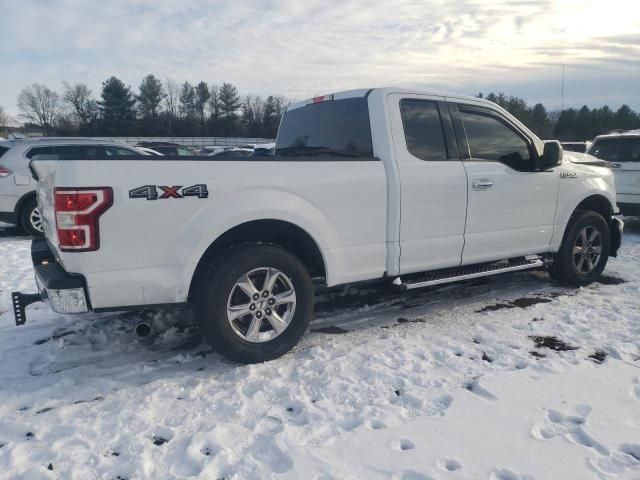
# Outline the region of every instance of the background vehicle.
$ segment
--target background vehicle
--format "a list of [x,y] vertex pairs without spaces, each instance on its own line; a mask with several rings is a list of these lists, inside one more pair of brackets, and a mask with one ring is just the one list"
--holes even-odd
[[32,253],[40,292],[33,297],[13,293],[17,324],[24,322],[24,304],[46,297],[56,312],[75,313],[179,304],[192,305],[203,336],[223,354],[240,362],[258,362],[278,357],[293,347],[306,330],[313,312],[313,283],[333,286],[373,280],[388,281],[401,291],[506,272],[546,267],[554,278],[576,285],[586,285],[597,279],[620,245],[622,223],[611,216],[616,212],[613,173],[596,162],[575,164],[570,153],[563,157],[559,142],[543,142],[506,111],[487,100],[391,88],[338,92],[291,105],[282,119],[274,157],[189,159],[166,158],[159,162],[131,159],[88,161],[35,159],[31,165],[38,178],[46,241],[34,242]]
[[106,140],[78,138],[66,138],[45,137],[41,138],[19,139],[5,141],[0,144],[0,221],[19,225],[32,236],[42,236],[42,227],[41,218],[37,205],[35,191],[36,186],[29,168],[30,160],[39,156],[58,156],[88,159],[95,158],[104,158],[135,155],[139,156],[145,154],[129,145],[116,143]]
[[141,142],[135,146],[140,147],[150,148],[157,152],[162,154],[166,156],[193,156],[196,154],[188,148],[175,143],[165,142]]
[[244,148],[235,147],[223,150],[212,154],[211,156],[216,157],[225,157],[232,158],[247,157],[251,156],[254,151],[252,148]]
[[588,142],[562,142],[561,144],[563,148],[563,150],[567,151],[571,151],[581,153],[586,153],[588,149],[590,143]]
[[138,146],[134,148],[144,154],[152,155],[157,156],[165,156],[157,151],[147,147],[145,147]]
[[640,215],[640,131],[632,131],[623,133],[597,136],[587,153],[596,157],[611,162],[611,168],[614,169],[618,205],[623,215],[635,216]]

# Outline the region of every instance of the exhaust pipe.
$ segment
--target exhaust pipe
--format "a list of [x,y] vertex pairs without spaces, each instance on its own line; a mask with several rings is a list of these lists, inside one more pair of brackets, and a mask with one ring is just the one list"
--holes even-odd
[[145,322],[141,322],[137,324],[135,328],[135,332],[138,336],[143,337],[150,335],[152,329],[151,328],[150,324],[149,324]]

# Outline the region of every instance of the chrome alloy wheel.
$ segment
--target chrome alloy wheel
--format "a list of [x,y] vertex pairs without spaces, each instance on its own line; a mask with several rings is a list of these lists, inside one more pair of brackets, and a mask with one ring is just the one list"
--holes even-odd
[[260,267],[252,270],[241,276],[230,291],[227,302],[227,321],[237,335],[244,340],[253,343],[261,343],[269,341],[281,335],[288,327],[295,313],[296,301],[295,290],[291,281],[284,273],[277,269],[269,267]]
[[29,220],[31,225],[34,230],[38,232],[43,233],[43,228],[41,215],[38,207],[35,207],[31,212],[29,216]]
[[575,268],[581,274],[589,274],[596,268],[600,260],[602,252],[602,236],[599,230],[595,227],[591,226],[586,226],[578,234],[574,243],[572,255]]

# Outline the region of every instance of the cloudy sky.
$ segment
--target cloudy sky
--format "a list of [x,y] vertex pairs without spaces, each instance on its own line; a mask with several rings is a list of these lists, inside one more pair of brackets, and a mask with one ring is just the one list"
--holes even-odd
[[232,1],[202,0],[0,0],[0,104],[9,112],[17,115],[16,98],[22,87],[35,81],[60,91],[63,81],[87,83],[97,95],[102,81],[114,74],[136,88],[146,73],[183,82],[235,83],[242,94],[281,94],[300,99],[334,90],[391,85],[418,86],[465,94],[498,90],[555,108],[559,108],[562,66],[566,64],[565,105],[618,106],[623,103],[640,110],[640,2],[636,0],[558,0],[554,1],[500,0],[238,0]]

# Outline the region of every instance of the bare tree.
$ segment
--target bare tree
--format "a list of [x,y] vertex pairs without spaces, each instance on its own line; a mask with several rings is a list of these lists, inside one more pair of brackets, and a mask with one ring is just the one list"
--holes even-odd
[[245,98],[241,106],[242,116],[242,122],[247,129],[247,133],[252,137],[257,137],[262,135],[265,109],[265,102],[261,97],[249,95],[245,97]]
[[52,127],[60,111],[60,102],[58,94],[42,84],[35,83],[30,86],[23,89],[19,94],[17,103],[18,107],[21,112],[21,117],[40,126],[45,136],[49,134]]
[[208,103],[208,107],[210,116],[214,121],[218,121],[220,116],[219,101],[219,87],[215,85],[210,85],[210,95]]
[[1,105],[0,107],[0,126],[7,126],[9,122],[9,116],[4,111],[4,109]]
[[168,120],[168,134],[171,135],[172,133],[173,122],[177,115],[178,105],[179,105],[180,89],[179,84],[175,81],[169,78],[166,78],[164,84],[165,95],[164,99]]
[[71,85],[63,81],[64,88],[63,101],[71,107],[73,116],[78,124],[82,127],[89,128],[94,121],[97,115],[97,105],[95,100],[91,98],[92,92],[85,84],[77,84]]

